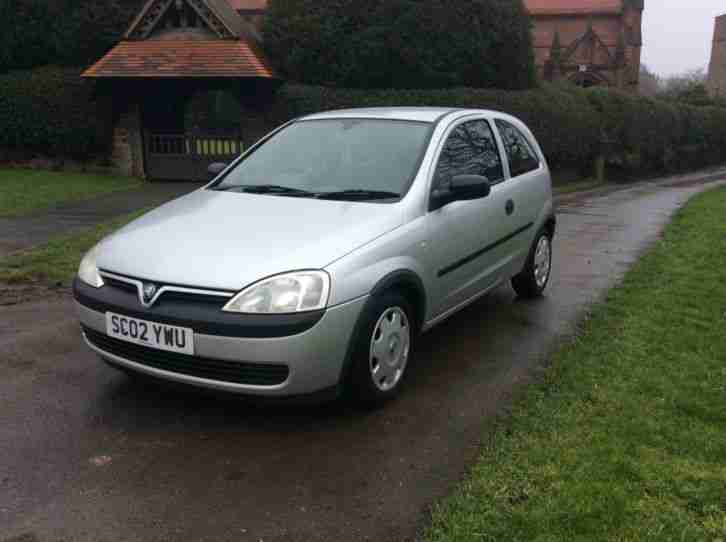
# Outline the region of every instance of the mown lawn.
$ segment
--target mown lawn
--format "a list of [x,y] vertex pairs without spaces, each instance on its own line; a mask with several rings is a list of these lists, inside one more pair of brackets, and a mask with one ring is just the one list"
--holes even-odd
[[85,253],[101,239],[147,211],[139,211],[99,225],[79,233],[58,237],[44,245],[13,254],[6,259],[0,259],[0,282],[12,283],[31,282],[38,282],[46,284],[69,285],[77,272],[80,261]]
[[0,169],[0,217],[18,216],[58,204],[87,199],[103,194],[135,188],[141,185],[141,181],[133,178],[75,173],[16,169]]
[[726,540],[726,188],[697,196],[673,221],[662,240],[644,257],[583,325],[579,336],[555,355],[544,379],[532,387],[517,404],[511,417],[501,422],[468,479],[435,510],[426,537],[430,542],[449,541],[611,540],[706,541]]

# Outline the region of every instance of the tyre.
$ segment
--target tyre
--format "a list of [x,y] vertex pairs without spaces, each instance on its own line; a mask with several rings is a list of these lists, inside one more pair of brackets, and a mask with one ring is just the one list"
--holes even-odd
[[512,284],[513,288],[519,297],[530,299],[540,297],[546,288],[550,280],[552,261],[552,236],[544,229],[539,232],[531,250],[524,268],[521,272],[512,279]]
[[368,407],[377,407],[394,398],[400,391],[413,347],[415,335],[415,327],[411,305],[404,296],[394,291],[384,293],[372,299],[362,313],[352,351],[352,364],[348,386],[348,390],[355,401]]

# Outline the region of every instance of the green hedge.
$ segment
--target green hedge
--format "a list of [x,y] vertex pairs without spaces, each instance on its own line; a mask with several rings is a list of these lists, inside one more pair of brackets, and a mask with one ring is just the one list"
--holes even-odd
[[86,157],[93,153],[106,150],[110,142],[107,119],[111,112],[104,108],[100,108],[95,98],[93,84],[81,79],[79,70],[71,68],[45,67],[26,71],[14,71],[0,76],[0,148],[34,152],[46,155],[61,155],[75,157]]
[[661,171],[677,171],[723,162],[726,158],[726,109],[715,107],[701,107],[675,102],[630,95],[606,89],[594,89],[584,93],[598,114],[603,139],[609,142],[610,157],[628,170]]
[[49,64],[73,66],[86,65],[96,60],[118,41],[144,3],[144,0],[35,0],[0,0],[0,73],[20,69],[28,69]]
[[436,106],[495,109],[517,116],[531,127],[554,169],[578,169],[583,173],[589,173],[598,154],[605,153],[611,165],[617,165],[627,172],[664,172],[685,170],[726,161],[726,109],[715,107],[699,107],[642,97],[604,88],[585,90],[569,85],[544,85],[541,89],[517,92],[479,89],[368,91],[296,85],[286,85],[279,92],[274,103],[275,119],[279,121],[317,111],[351,107],[394,106]]
[[[261,133],[288,119],[317,111],[351,107],[392,106],[435,106],[496,109],[515,115],[531,127],[541,144],[553,169],[577,169],[583,174],[590,174],[596,156],[606,152],[611,166],[621,167],[625,174],[635,173],[680,171],[726,162],[726,108],[697,106],[636,96],[608,89],[583,90],[572,86],[546,85],[537,90],[509,91],[462,88],[442,90],[355,90],[287,84],[280,89],[267,109],[254,106],[242,121],[243,126]],[[0,76],[0,147],[45,155],[57,155],[84,158],[107,151],[110,145],[110,103],[98,103],[93,84],[79,78],[79,69],[47,67],[28,71],[15,71]]]
[[523,120],[535,133],[552,166],[560,168],[575,167],[591,163],[599,148],[599,119],[593,107],[582,93],[567,91],[555,86],[546,86],[541,89],[515,92],[464,88],[446,90],[400,91],[372,91],[346,90],[296,85],[285,85],[278,94],[276,106],[287,113],[289,118],[317,111],[349,107],[395,106],[432,106],[494,109],[512,114]]
[[53,57],[56,49],[52,41],[53,25],[53,18],[50,14],[47,0],[0,0],[0,74],[12,68],[23,69],[47,63],[49,58]]
[[263,30],[265,48],[282,73],[290,79],[306,83],[358,88],[447,88],[459,85],[484,88],[526,89],[536,85],[530,18],[521,0],[352,0],[270,0]]

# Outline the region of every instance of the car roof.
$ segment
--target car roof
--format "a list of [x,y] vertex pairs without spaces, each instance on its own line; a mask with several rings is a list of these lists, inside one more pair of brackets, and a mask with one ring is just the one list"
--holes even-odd
[[336,110],[308,115],[299,120],[312,120],[358,118],[389,120],[414,121],[431,123],[435,123],[444,117],[454,113],[467,114],[480,114],[493,113],[492,111],[475,109],[467,109],[436,107],[380,107],[376,108],[360,108]]

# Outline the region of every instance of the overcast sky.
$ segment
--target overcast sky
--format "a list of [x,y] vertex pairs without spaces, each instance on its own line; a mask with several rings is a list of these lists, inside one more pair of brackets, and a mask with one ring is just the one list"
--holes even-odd
[[646,0],[643,27],[644,36],[643,61],[653,71],[660,75],[670,75],[698,68],[707,68],[710,58],[715,16],[726,13],[726,0]]

